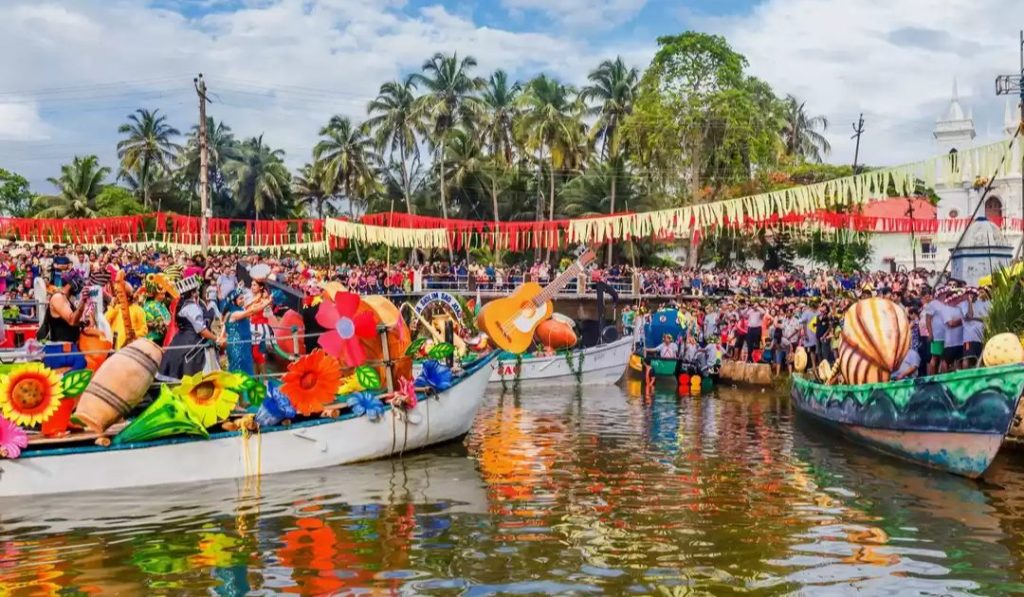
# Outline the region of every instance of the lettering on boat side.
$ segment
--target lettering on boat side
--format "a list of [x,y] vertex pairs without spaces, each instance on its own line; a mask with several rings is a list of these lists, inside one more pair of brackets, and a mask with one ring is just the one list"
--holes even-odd
[[437,303],[445,305],[459,321],[463,316],[463,310],[459,299],[453,295],[447,292],[435,291],[425,295],[415,304],[414,309],[417,315],[422,314],[425,309],[432,304]]

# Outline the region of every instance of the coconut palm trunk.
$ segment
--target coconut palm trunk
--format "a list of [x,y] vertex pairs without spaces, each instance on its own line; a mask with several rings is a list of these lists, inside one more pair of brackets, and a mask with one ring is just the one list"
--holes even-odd
[[491,194],[494,225],[494,260],[496,266],[500,261],[500,247],[499,230],[500,220],[498,203],[497,180],[496,173],[491,180]]
[[[616,206],[617,169],[615,168],[613,163],[612,173],[610,187],[610,215],[614,215]],[[607,250],[607,256],[606,261],[608,269],[612,266],[613,256],[613,240],[609,238]]]
[[[551,153],[550,166],[549,189],[549,213],[548,217],[549,221],[554,221],[555,197],[555,160],[553,150]],[[545,261],[550,263],[552,252],[550,241],[546,247]]]
[[[444,173],[444,160],[446,145],[446,135],[442,134],[440,148],[440,153],[438,161],[440,178],[440,197],[443,217],[447,222],[448,218],[448,213],[446,197],[446,187]],[[454,252],[449,242],[448,250],[449,262],[454,264]]]

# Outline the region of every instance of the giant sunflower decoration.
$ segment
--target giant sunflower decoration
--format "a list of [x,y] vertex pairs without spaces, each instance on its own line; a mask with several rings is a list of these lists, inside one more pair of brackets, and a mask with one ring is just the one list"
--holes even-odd
[[11,370],[7,375],[0,377],[0,411],[6,419],[18,425],[31,426],[45,422],[57,412],[63,395],[60,375],[41,363],[28,363]]
[[288,397],[295,409],[302,414],[309,415],[333,401],[341,383],[341,372],[339,363],[321,350],[317,350],[291,363],[282,379],[281,392]]
[[173,391],[181,398],[196,420],[205,427],[209,427],[221,421],[226,420],[239,400],[239,394],[237,389],[241,384],[237,376],[228,372],[218,371],[206,374],[198,373],[191,376],[185,376]]

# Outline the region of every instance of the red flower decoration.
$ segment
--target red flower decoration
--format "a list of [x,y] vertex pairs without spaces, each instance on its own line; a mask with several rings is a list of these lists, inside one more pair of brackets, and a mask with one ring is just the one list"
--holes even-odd
[[366,361],[365,351],[359,338],[372,338],[376,333],[375,319],[371,311],[357,312],[360,304],[360,298],[356,293],[338,292],[332,300],[323,300],[320,304],[316,316],[317,323],[327,330],[318,339],[319,345],[330,355],[340,359],[349,367],[358,367]]

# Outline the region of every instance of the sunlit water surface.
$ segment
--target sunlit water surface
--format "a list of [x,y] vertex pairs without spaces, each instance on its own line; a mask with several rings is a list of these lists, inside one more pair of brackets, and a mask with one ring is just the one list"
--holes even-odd
[[353,594],[730,594],[1008,594],[1024,592],[1024,452],[1004,453],[982,483],[920,469],[860,450],[796,416],[783,392],[726,389],[698,398],[663,392],[643,398],[634,386],[577,390],[524,390],[517,395],[493,390],[466,441],[392,461],[263,478],[260,484],[239,481],[0,502],[0,595]]

